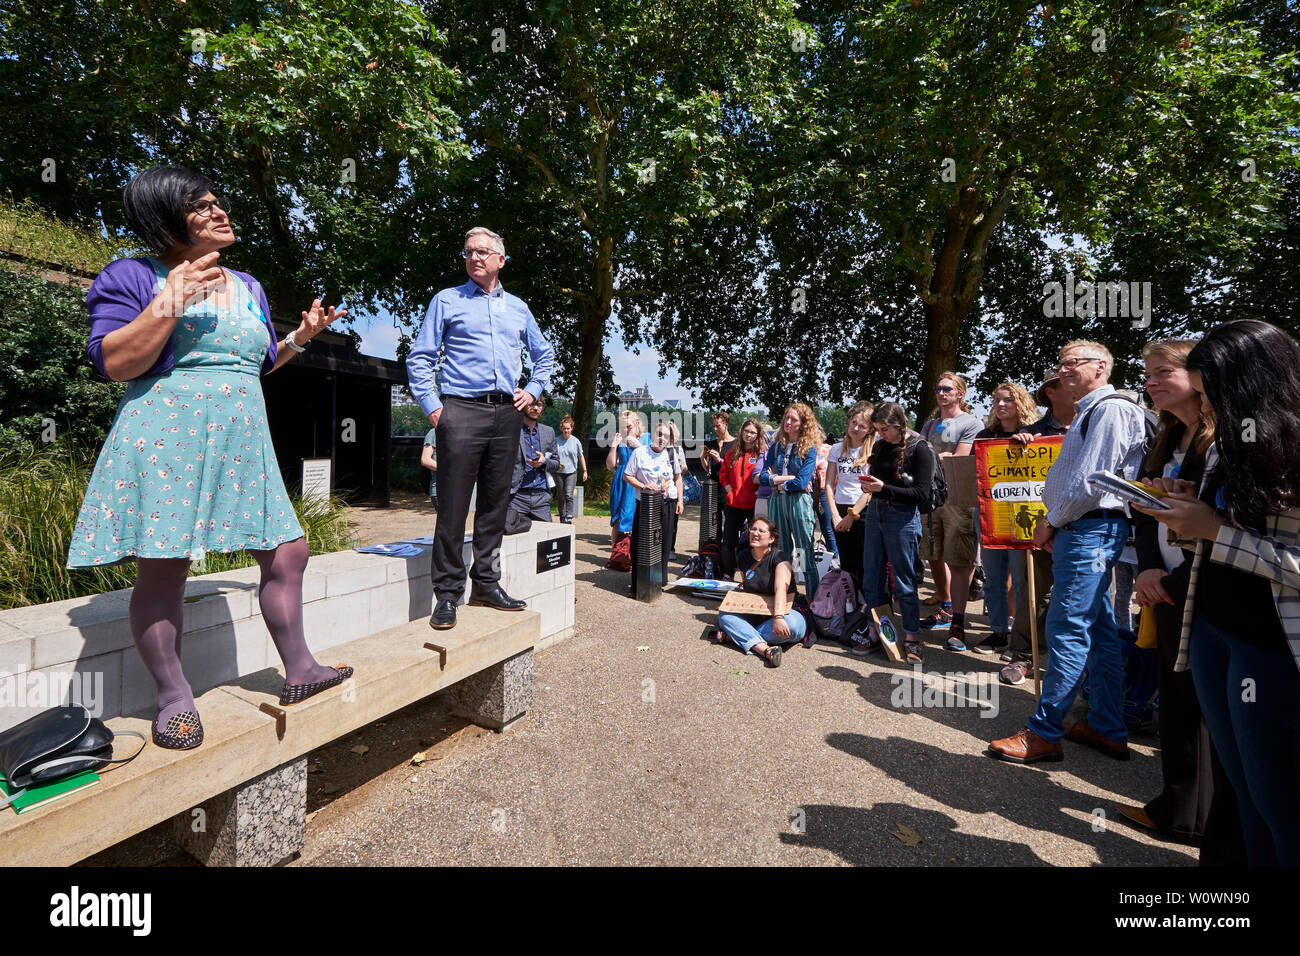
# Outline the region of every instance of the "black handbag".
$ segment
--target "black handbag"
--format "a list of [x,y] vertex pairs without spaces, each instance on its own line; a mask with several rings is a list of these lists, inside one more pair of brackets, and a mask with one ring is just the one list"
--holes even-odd
[[[8,797],[0,796],[0,807],[5,806],[23,790],[33,785],[47,783],[85,771],[128,762],[143,750],[145,737],[141,733],[130,731],[113,732],[101,720],[91,717],[85,707],[75,704],[50,709],[0,733],[0,773],[14,792]],[[112,758],[115,736],[132,736],[141,738],[142,747],[128,758]]]

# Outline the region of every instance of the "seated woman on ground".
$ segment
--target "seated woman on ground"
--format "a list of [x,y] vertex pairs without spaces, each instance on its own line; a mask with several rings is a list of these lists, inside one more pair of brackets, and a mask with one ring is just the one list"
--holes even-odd
[[[776,530],[772,521],[765,517],[756,517],[750,523],[750,549],[739,554],[739,565],[742,575],[741,591],[774,597],[774,611],[778,611],[794,596],[797,589],[793,579],[793,569],[789,555],[774,547]],[[746,653],[752,652],[761,657],[771,668],[780,666],[782,651],[779,645],[801,641],[807,632],[807,623],[799,612],[792,609],[784,614],[760,615],[720,613],[718,621],[721,631]]]

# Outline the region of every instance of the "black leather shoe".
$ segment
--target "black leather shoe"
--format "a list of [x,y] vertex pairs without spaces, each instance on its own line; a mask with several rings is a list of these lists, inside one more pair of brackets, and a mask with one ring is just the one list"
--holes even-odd
[[432,628],[442,630],[454,628],[456,622],[456,604],[450,600],[442,600],[437,603],[429,622]]
[[508,595],[499,586],[495,586],[490,589],[484,590],[472,588],[468,603],[475,606],[484,606],[507,611],[518,611],[527,608],[526,602],[512,598]]

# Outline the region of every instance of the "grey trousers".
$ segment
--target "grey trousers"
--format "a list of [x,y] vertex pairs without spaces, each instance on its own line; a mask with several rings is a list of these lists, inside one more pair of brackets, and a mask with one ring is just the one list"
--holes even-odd
[[573,517],[574,494],[576,483],[577,473],[575,472],[563,473],[556,476],[559,483],[557,487],[558,508],[561,520],[570,523]]
[[550,507],[551,503],[549,490],[544,489],[520,489],[510,498],[509,509],[528,516],[534,520],[550,522],[552,520]]

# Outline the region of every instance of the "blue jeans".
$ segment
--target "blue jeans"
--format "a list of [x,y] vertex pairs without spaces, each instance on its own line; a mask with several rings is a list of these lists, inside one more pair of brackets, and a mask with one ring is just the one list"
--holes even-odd
[[903,630],[910,635],[918,634],[920,627],[920,605],[917,593],[915,568],[921,532],[921,520],[918,507],[895,504],[873,497],[862,519],[864,540],[863,561],[863,590],[867,608],[872,608],[887,603],[886,559],[890,563],[899,600]]
[[1269,652],[1241,641],[1200,617],[1195,617],[1190,636],[1190,660],[1197,698],[1224,771],[1235,791],[1249,865],[1300,866],[1300,672],[1290,654]]
[[1048,741],[1057,742],[1064,736],[1064,718],[1076,697],[1085,666],[1089,674],[1089,726],[1109,741],[1127,742],[1127,729],[1122,719],[1123,661],[1109,590],[1113,570],[1127,539],[1127,522],[1121,518],[1094,518],[1076,521],[1056,532],[1052,550],[1054,583],[1048,615],[1046,637],[1050,654],[1037,709],[1027,722],[1029,729]]
[[726,613],[720,613],[718,619],[719,626],[729,638],[747,654],[759,643],[774,645],[800,642],[806,634],[806,622],[799,612],[792,610],[785,617],[791,636],[785,640],[776,640],[773,635],[773,620],[769,617],[762,618],[760,623],[756,628],[751,618],[758,620],[757,616]]
[[1024,550],[991,548],[981,546],[980,552],[982,565],[985,571],[985,608],[992,632],[1006,634],[1009,630],[1009,612],[1006,583],[1010,572],[1015,595],[1019,603],[1025,572],[1025,554]]

